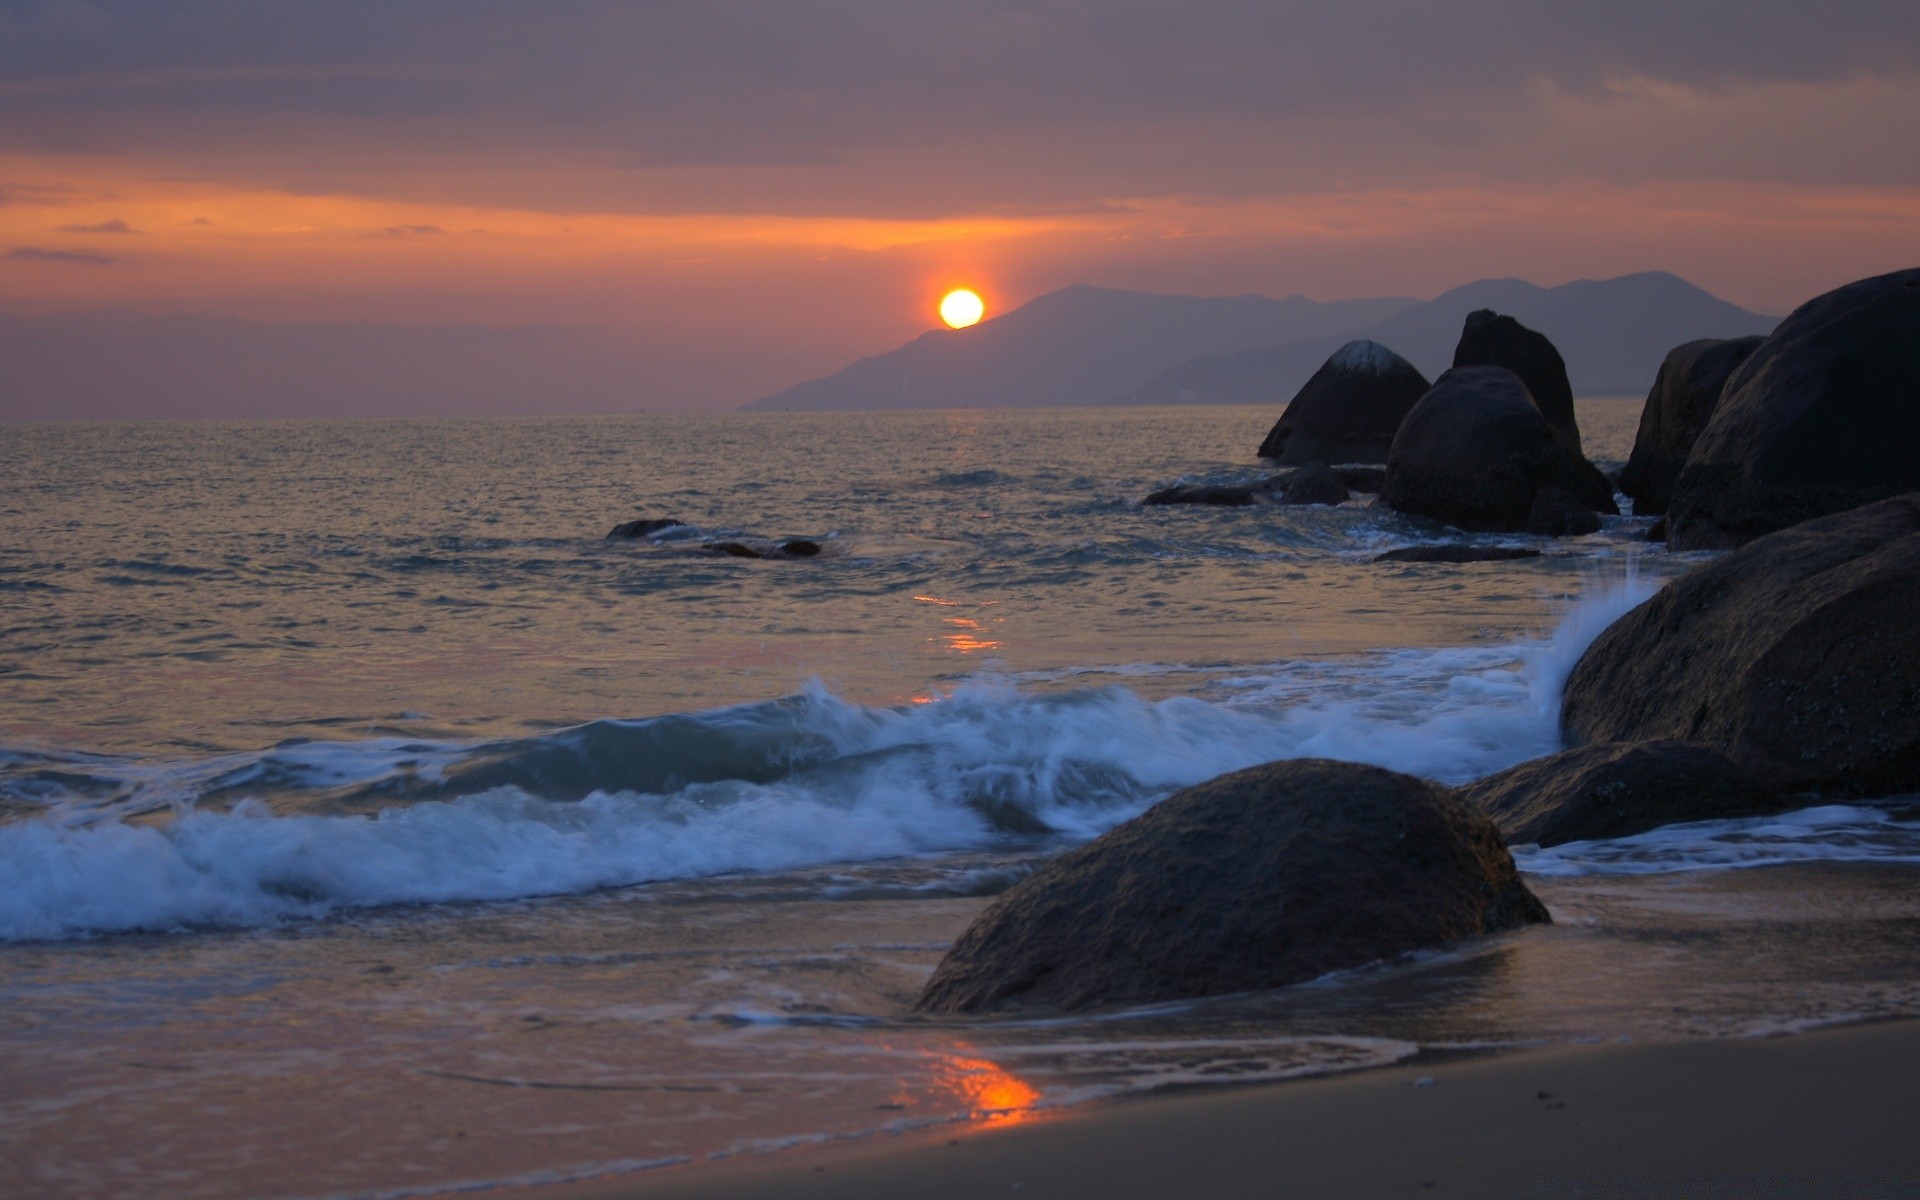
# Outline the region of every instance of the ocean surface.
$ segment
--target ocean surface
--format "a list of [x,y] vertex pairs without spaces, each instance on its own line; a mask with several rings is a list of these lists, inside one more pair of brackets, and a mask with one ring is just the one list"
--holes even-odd
[[[1556,924],[1265,994],[1043,1022],[923,1020],[909,1004],[945,947],[990,898],[1043,862],[1191,783],[1277,757],[1330,755],[1459,783],[1558,748],[1558,691],[1578,654],[1607,623],[1701,560],[1643,540],[1650,519],[1622,516],[1584,539],[1462,534],[1353,501],[1335,508],[1141,508],[1139,498],[1166,483],[1251,480],[1271,410],[1238,407],[514,420],[0,426],[0,1116],[0,1194],[57,1196],[410,1196],[674,1167],[801,1143],[1046,1119],[1082,1101],[1173,1086],[1274,1079],[1543,1041],[1757,1035],[1920,1012],[1920,799],[1896,797],[1515,854]],[[1384,549],[1437,540],[1537,546],[1541,559],[1463,565],[1374,563]],[[1616,466],[1631,446],[1638,400],[1580,403],[1589,456]],[[714,540],[769,548],[796,536],[820,543],[818,557],[749,559],[712,552]],[[606,540],[610,526],[641,516],[687,523],[648,540]]]

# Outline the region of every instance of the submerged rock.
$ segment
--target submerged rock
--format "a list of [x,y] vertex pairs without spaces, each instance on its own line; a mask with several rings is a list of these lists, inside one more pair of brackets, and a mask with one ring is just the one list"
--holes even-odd
[[1501,366],[1457,367],[1445,373],[1402,423],[1390,454],[1382,500],[1396,510],[1432,517],[1470,530],[1526,530],[1538,490],[1551,487],[1567,491],[1592,510],[1617,513],[1610,486],[1600,472],[1556,436],[1518,376]]
[[767,557],[765,552],[752,546],[736,541],[704,542],[701,548],[707,552],[734,557],[759,559]]
[[1251,486],[1231,485],[1184,485],[1162,489],[1149,494],[1141,503],[1148,506],[1187,504],[1223,506],[1246,506],[1256,502],[1254,490]]
[[607,533],[606,538],[643,538],[666,530],[684,527],[684,523],[676,519],[639,519],[617,525]]
[[1600,517],[1570,493],[1557,487],[1543,487],[1535,493],[1526,524],[1526,532],[1546,536],[1581,536],[1595,532],[1601,527]]
[[1519,377],[1556,436],[1577,454],[1582,451],[1570,384],[1563,359],[1548,337],[1521,324],[1514,318],[1484,308],[1468,314],[1453,358],[1453,367],[1494,366],[1506,368]]
[[1758,336],[1734,339],[1703,339],[1686,343],[1668,352],[1645,402],[1632,451],[1619,479],[1619,489],[1634,500],[1635,515],[1658,515],[1666,513],[1675,483],[1688,455],[1716,408],[1726,381],[1765,339]]
[[1358,464],[1335,464],[1332,469],[1335,475],[1350,492],[1378,494],[1383,488],[1386,474],[1384,466],[1374,466]]
[[1818,297],[1795,311],[1734,371],[1675,483],[1671,506],[1669,542],[1676,549],[1733,547],[1778,528],[1920,488],[1920,267],[1859,281]]
[[1563,698],[1562,731],[1575,742],[1683,739],[1719,747],[1767,785],[1881,795],[1920,785],[1920,492],[1804,523],[1767,536],[1677,579],[1605,630],[1583,654],[1568,678]]
[[1457,789],[1457,794],[1491,815],[1509,842],[1551,846],[1573,841],[1627,836],[1676,822],[1744,817],[1780,810],[1786,802],[1718,750],[1685,741],[1659,740],[1646,742],[1593,744],[1525,762]]
[[916,1003],[919,1010],[946,1013],[1038,1008],[1069,1011],[1282,986],[1426,947],[1549,919],[1543,906],[1524,886],[1491,820],[1438,785],[1371,766],[1304,758],[1273,763],[1217,778],[1181,792],[1094,841],[1054,860],[1001,896],[957,940]]
[[1299,468],[1285,476],[1274,496],[1281,503],[1292,505],[1314,504],[1335,505],[1345,502],[1349,497],[1348,490],[1333,470],[1324,463],[1316,462]]
[[1424,376],[1405,359],[1382,344],[1368,340],[1355,340],[1337,349],[1292,399],[1259,448],[1258,455],[1289,465],[1352,463],[1384,463],[1400,422],[1430,386]]
[[1480,547],[1450,543],[1411,546],[1388,551],[1375,557],[1372,562],[1459,563],[1518,560],[1543,557],[1540,550],[1529,548],[1507,547]]
[[782,553],[792,557],[813,557],[819,555],[822,551],[820,544],[809,539],[793,538],[782,542],[779,548]]

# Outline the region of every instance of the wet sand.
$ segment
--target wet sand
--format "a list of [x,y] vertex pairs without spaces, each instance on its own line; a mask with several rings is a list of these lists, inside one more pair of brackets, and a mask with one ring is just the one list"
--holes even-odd
[[1028,1123],[943,1131],[677,1169],[584,1185],[508,1193],[571,1200],[682,1197],[913,1197],[917,1200],[995,1196],[1100,1198],[1304,1196],[1920,1195],[1920,1143],[1911,1125],[1920,1107],[1920,1022],[1896,1022],[1775,1038],[1565,1047],[1468,1059],[1434,1060],[1342,1077],[1221,1092],[1192,1092],[1110,1103]]

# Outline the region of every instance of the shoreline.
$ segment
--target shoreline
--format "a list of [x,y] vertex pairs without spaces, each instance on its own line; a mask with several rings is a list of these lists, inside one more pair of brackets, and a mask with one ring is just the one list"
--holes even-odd
[[1436,1060],[1428,1054],[1395,1066],[1268,1085],[1114,1099],[1030,1123],[945,1128],[571,1184],[504,1188],[491,1194],[530,1200],[905,1196],[975,1200],[979,1196],[1138,1197],[1431,1194],[1576,1196],[1665,1194],[1806,1195],[1910,1195],[1920,1191],[1920,1144],[1911,1137],[1911,1116],[1920,1106],[1920,1021],[1903,1019],[1774,1037],[1546,1047]]

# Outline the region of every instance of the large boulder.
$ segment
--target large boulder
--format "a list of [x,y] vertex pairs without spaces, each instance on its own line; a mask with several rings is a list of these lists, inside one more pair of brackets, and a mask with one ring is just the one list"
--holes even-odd
[[1812,300],[1791,314],[1729,377],[1717,407],[1693,447],[1676,484],[1670,509],[1669,544],[1677,549],[1731,547],[1798,522],[1920,488],[1920,271],[1920,267],[1856,282]]
[[1404,358],[1385,346],[1369,340],[1355,340],[1337,350],[1295,395],[1259,448],[1259,456],[1291,465],[1357,463],[1384,463],[1399,424],[1430,386],[1424,376]]
[[1573,404],[1573,395],[1562,355],[1546,336],[1521,324],[1514,318],[1484,308],[1468,314],[1453,358],[1453,367],[1484,366],[1506,367],[1520,378],[1557,436],[1576,453],[1581,453],[1581,441]]
[[1445,373],[1405,418],[1391,448],[1382,500],[1395,510],[1428,516],[1471,530],[1519,531],[1527,528],[1538,490],[1559,487],[1590,508],[1605,513],[1617,513],[1610,485],[1597,469],[1557,437],[1518,376],[1501,366],[1456,367]]
[[1637,743],[1598,743],[1531,760],[1457,789],[1457,794],[1489,814],[1511,844],[1532,843],[1544,846],[1591,839],[1622,837],[1676,822],[1744,817],[1778,810],[1786,802],[1726,756],[1711,747],[1681,741],[1663,740]]
[[1181,792],[1105,835],[1051,862],[1001,896],[959,938],[920,996],[917,1007],[931,1012],[975,1012],[1015,1008],[1073,1010],[1278,987],[1425,947],[1549,919],[1544,908],[1524,886],[1492,821],[1443,787],[1375,767],[1316,759],[1281,761],[1230,774]]
[[1562,729],[1575,742],[1686,739],[1719,747],[1772,787],[1877,795],[1920,786],[1920,492],[1815,520],[1763,537],[1678,579],[1605,630],[1579,659],[1564,687]]
[[1727,379],[1765,340],[1759,336],[1731,339],[1702,339],[1683,344],[1667,353],[1643,409],[1632,452],[1619,478],[1620,490],[1634,500],[1635,515],[1658,515],[1667,512],[1675,482],[1694,445],[1715,410]]

